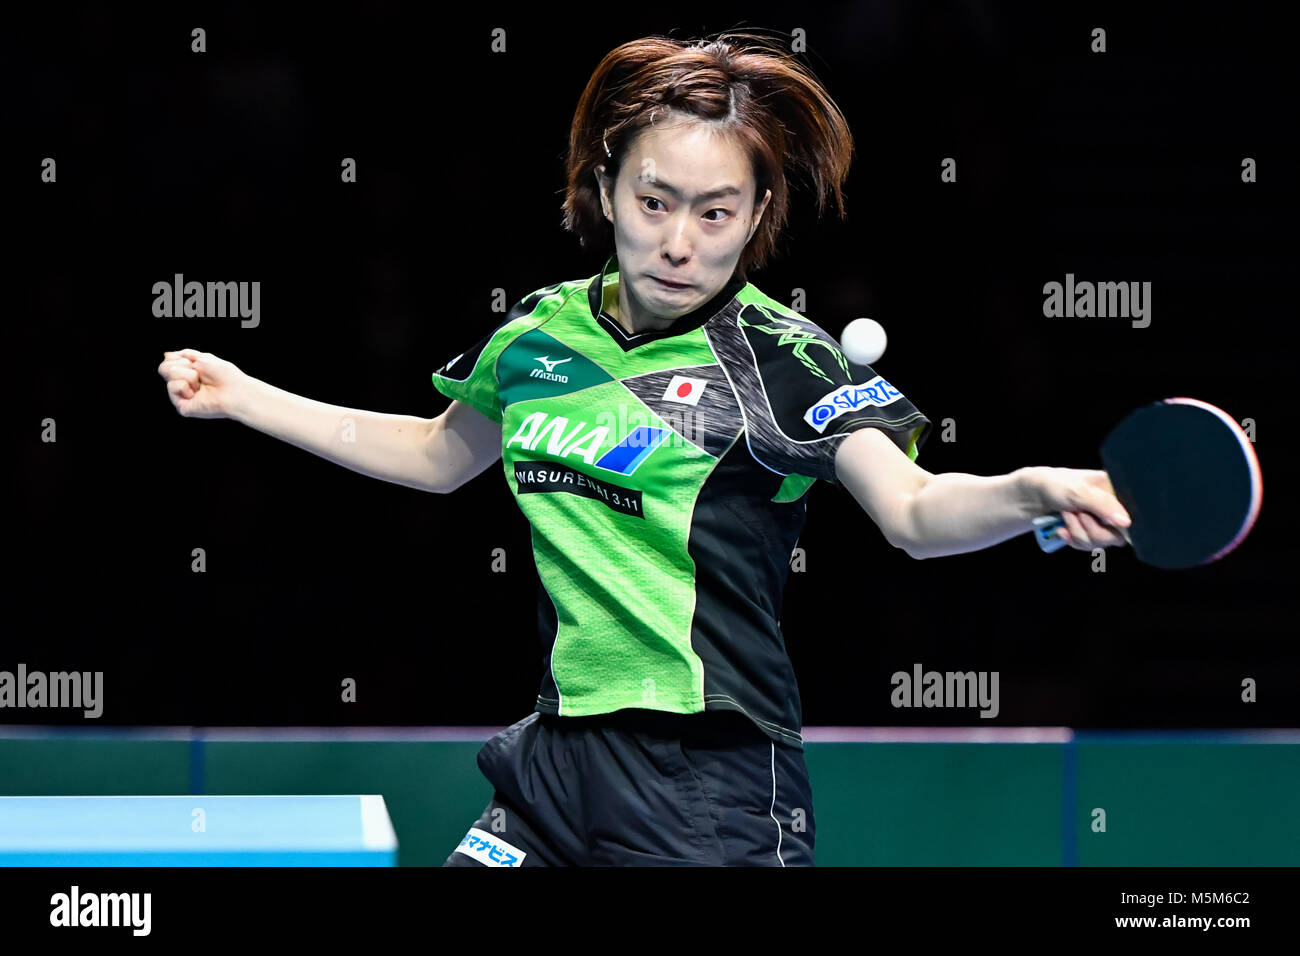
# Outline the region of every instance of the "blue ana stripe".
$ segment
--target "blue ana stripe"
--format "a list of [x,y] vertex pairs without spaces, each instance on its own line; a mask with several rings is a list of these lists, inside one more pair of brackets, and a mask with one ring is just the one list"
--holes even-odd
[[667,429],[642,426],[632,431],[620,444],[611,449],[595,463],[598,467],[622,474],[631,474],[651,451],[660,444],[668,433]]

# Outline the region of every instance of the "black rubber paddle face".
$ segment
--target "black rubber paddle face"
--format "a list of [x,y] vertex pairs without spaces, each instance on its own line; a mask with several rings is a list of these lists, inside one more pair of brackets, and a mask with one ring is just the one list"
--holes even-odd
[[1248,532],[1258,511],[1261,486],[1255,454],[1236,424],[1212,406],[1193,400],[1172,399],[1135,410],[1113,429],[1101,446],[1101,458],[1119,499],[1133,519],[1129,532],[1135,554],[1145,563],[1165,569],[1189,568],[1217,559],[1232,550]]

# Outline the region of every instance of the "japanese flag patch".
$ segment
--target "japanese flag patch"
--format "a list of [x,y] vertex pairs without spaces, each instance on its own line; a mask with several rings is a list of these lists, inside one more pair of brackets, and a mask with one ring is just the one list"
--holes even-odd
[[674,374],[663,395],[661,400],[696,406],[699,401],[704,389],[708,383],[708,379],[694,378]]

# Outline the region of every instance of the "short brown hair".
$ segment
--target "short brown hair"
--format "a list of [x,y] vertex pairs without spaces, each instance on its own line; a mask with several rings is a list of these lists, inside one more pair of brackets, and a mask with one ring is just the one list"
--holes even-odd
[[724,131],[738,138],[749,158],[757,181],[756,204],[770,187],[773,197],[760,225],[740,256],[738,270],[743,278],[751,267],[761,268],[772,254],[790,212],[786,169],[799,170],[814,190],[819,215],[832,197],[841,218],[845,215],[842,189],[853,155],[853,140],[844,116],[818,80],[777,41],[752,33],[723,33],[713,39],[689,41],[653,36],[627,42],[610,51],[599,63],[583,91],[571,124],[565,172],[564,227],[578,235],[581,247],[607,254],[615,249],[613,227],[604,216],[593,169],[604,163],[611,178],[616,177],[626,148],[666,108],[721,124]]

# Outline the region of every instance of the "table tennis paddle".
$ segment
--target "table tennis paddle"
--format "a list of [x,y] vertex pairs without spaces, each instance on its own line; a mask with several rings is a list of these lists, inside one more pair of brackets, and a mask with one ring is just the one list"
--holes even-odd
[[[1141,562],[1165,569],[1183,569],[1216,561],[1240,545],[1256,521],[1262,497],[1262,477],[1253,446],[1237,423],[1222,410],[1203,401],[1182,397],[1165,399],[1133,410],[1111,430],[1100,447],[1101,460],[1117,497],[1133,520],[1129,528],[1120,530]],[[1040,547],[1049,554],[1068,543],[1056,533],[1065,524],[1059,514],[1033,519],[1034,533]]]

